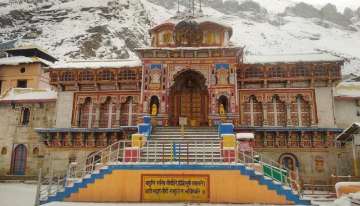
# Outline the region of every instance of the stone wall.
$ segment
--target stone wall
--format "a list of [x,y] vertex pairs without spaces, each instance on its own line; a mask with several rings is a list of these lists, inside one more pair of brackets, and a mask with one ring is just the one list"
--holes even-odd
[[323,87],[319,88],[315,88],[316,105],[317,111],[318,123],[318,127],[330,128],[334,128],[335,126],[334,106],[333,89],[332,87]]
[[336,149],[311,150],[300,150],[300,149],[291,151],[291,150],[276,151],[264,150],[259,152],[263,154],[266,158],[271,159],[275,161],[280,161],[282,155],[291,155],[295,157],[298,161],[299,170],[301,179],[303,183],[310,184],[331,184],[331,174],[342,175],[352,175],[352,165],[351,148],[337,150]]
[[360,107],[357,105],[356,100],[346,100],[336,99],[335,102],[335,107],[336,123],[337,127],[343,128],[343,129],[347,128],[353,124],[355,122],[360,122]]
[[[52,127],[54,125],[55,109],[55,102],[48,102],[46,103],[17,103],[13,105],[9,104],[0,104],[0,175],[9,175],[11,170],[11,161],[13,152],[17,145],[23,144],[26,148],[26,154],[27,154],[25,175],[36,176],[39,169],[43,163],[45,152],[45,147],[39,136],[34,130],[34,128]],[[30,108],[30,120],[26,126],[21,123],[22,107]]]
[[72,115],[73,107],[74,92],[59,92],[58,95],[58,97],[56,105],[56,128],[71,128]]

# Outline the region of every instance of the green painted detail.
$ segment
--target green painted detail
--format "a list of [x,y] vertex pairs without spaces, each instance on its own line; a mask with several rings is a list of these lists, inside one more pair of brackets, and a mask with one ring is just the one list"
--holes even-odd
[[285,170],[268,165],[264,164],[262,166],[263,174],[266,176],[271,178],[272,179],[282,183],[288,183],[288,172]]

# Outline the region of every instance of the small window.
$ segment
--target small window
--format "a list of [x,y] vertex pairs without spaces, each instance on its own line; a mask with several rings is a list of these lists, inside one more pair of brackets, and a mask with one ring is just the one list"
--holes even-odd
[[17,83],[17,88],[27,88],[27,80],[18,80]]
[[1,155],[6,155],[7,153],[7,148],[6,147],[2,147],[1,151]]
[[30,118],[30,109],[28,108],[23,108],[22,111],[22,119],[21,124],[24,125],[24,126],[29,124]]
[[25,73],[26,69],[25,71],[25,68],[21,68],[20,71],[20,73]]
[[71,155],[69,158],[69,164],[75,162],[76,162],[76,156],[75,155]]
[[38,147],[35,147],[33,150],[33,154],[34,156],[38,156],[39,155],[39,151]]
[[0,79],[0,96],[2,92],[2,81]]

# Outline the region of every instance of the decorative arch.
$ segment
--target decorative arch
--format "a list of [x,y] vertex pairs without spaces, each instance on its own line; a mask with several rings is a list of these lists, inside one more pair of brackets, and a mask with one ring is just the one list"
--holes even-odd
[[311,126],[311,107],[309,101],[306,101],[304,96],[300,94],[296,96],[291,105],[291,114],[292,122],[296,125],[300,127],[307,127]]
[[285,127],[287,122],[286,115],[286,106],[285,102],[281,101],[281,99],[278,95],[274,95],[271,100],[271,102],[268,102],[267,105],[267,111],[268,125],[271,126],[278,126]]
[[120,126],[121,125],[126,126],[131,126],[135,124],[134,119],[135,121],[134,115],[134,111],[136,111],[135,100],[136,99],[132,96],[125,96],[127,97],[122,97],[121,114]]
[[116,111],[114,98],[113,98],[109,96],[105,98],[105,101],[100,104],[100,109],[99,126],[101,128],[111,128],[113,124],[116,120]]
[[156,116],[159,112],[160,105],[160,101],[158,96],[154,95],[155,96],[151,96],[150,101],[149,107],[150,114]]
[[297,170],[295,169],[300,167],[300,165],[298,159],[295,154],[289,153],[284,153],[282,154],[281,154],[278,161],[282,165],[286,168],[290,170]]
[[84,99],[84,103],[80,105],[79,112],[80,112],[79,117],[79,126],[82,128],[90,128],[94,125],[95,121],[95,109],[94,105],[93,98],[89,97],[87,97]]
[[[225,113],[228,113],[230,110],[230,101],[228,97],[229,96],[223,95],[221,95],[218,99],[218,105],[219,111],[222,104],[223,105]],[[220,114],[220,111],[219,112]]]
[[15,147],[12,155],[11,174],[14,175],[25,175],[26,168],[27,154],[27,149],[25,145],[21,144],[16,146]]
[[258,101],[257,97],[254,95],[252,95],[248,97],[246,102],[244,104],[244,122],[246,125],[253,126],[262,126],[263,120],[263,112],[262,103]]
[[174,75],[174,84],[170,88],[169,114],[170,124],[175,126],[179,124],[179,117],[186,117],[189,125],[195,126],[206,125],[208,124],[208,90],[206,84],[206,79],[204,75],[199,71],[190,69],[186,69],[180,71]]

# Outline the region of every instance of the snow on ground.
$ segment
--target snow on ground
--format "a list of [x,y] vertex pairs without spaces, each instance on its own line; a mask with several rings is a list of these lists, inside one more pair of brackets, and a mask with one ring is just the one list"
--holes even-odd
[[0,205],[3,206],[33,206],[35,201],[36,189],[36,185],[32,184],[22,184],[18,183],[14,184],[8,183],[0,183]]

